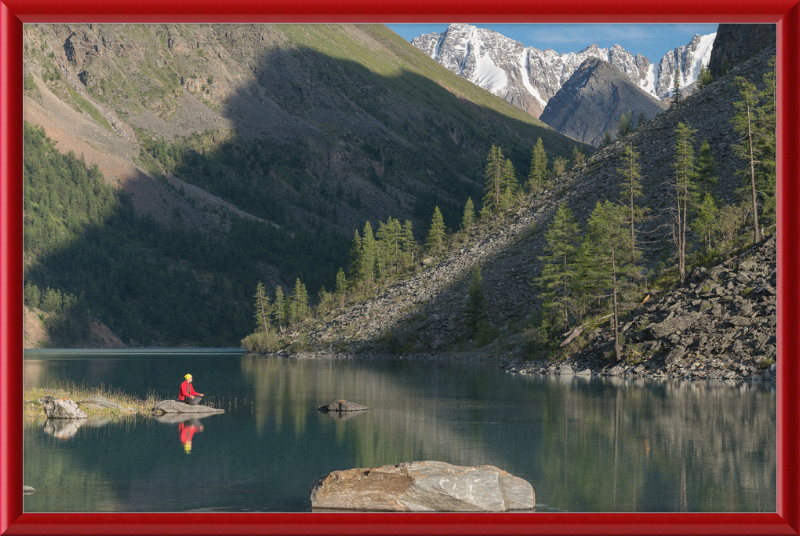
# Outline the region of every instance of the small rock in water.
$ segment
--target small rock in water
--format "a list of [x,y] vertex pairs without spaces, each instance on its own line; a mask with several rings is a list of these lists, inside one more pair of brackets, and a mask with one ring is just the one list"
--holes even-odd
[[23,486],[23,494],[26,495],[34,493],[36,491],[33,487],[27,486]]
[[337,400],[328,405],[318,407],[318,411],[359,411],[368,410],[369,408],[359,404],[345,400]]
[[535,495],[532,486],[524,480],[492,466],[458,466],[436,461],[420,461],[371,468],[336,471],[318,479],[312,483],[310,496],[312,509],[360,510],[377,511],[501,512],[512,510],[529,510],[535,507]]

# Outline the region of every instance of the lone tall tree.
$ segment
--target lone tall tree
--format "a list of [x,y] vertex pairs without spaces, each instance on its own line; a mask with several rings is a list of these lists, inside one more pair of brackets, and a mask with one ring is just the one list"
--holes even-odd
[[624,165],[616,170],[624,177],[621,185],[621,194],[627,206],[630,229],[630,239],[631,263],[635,266],[637,252],[636,247],[635,223],[641,214],[641,209],[635,203],[635,198],[642,196],[642,188],[639,180],[641,177],[639,159],[639,153],[635,151],[634,146],[630,145],[625,148],[623,155]]
[[756,165],[758,161],[756,157],[756,148],[760,135],[756,122],[756,114],[759,101],[759,96],[755,86],[742,77],[736,77],[735,81],[739,86],[742,100],[733,102],[737,112],[731,121],[740,136],[739,143],[732,145],[735,154],[748,162],[749,172],[745,170],[745,175],[749,180],[749,187],[752,206],[752,213],[754,225],[754,241],[759,242],[760,234],[758,218],[758,207],[756,181]]
[[694,153],[692,145],[695,130],[679,121],[676,131],[675,160],[673,167],[676,173],[675,187],[676,211],[676,228],[675,239],[678,250],[679,272],[681,284],[683,284],[685,279],[686,230],[688,226],[688,210],[695,196],[695,182],[697,174]]

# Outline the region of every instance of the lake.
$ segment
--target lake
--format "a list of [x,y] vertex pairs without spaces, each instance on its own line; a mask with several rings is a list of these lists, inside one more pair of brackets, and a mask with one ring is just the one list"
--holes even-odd
[[[24,387],[48,387],[54,382],[109,386],[143,398],[151,390],[163,398],[174,398],[186,372],[193,375],[195,388],[227,413],[184,422],[140,416],[107,421],[93,420],[78,423],[26,422],[24,432],[24,482],[38,491],[24,498],[24,512],[45,512],[310,511],[309,488],[314,479],[336,470],[433,459],[457,465],[494,465],[532,483],[539,512],[776,512],[776,394],[774,384],[671,380],[629,380],[613,378],[508,374],[484,365],[406,360],[303,360],[247,355],[234,350],[58,351],[25,351]],[[368,406],[371,410],[344,417],[318,412],[316,407],[342,398]]]

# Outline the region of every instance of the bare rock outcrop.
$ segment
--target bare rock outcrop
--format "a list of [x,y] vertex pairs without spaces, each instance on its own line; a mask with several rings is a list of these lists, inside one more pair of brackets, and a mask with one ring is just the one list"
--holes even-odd
[[535,495],[530,483],[493,466],[461,467],[438,461],[419,461],[377,467],[333,472],[318,479],[312,484],[310,498],[313,509],[388,511],[417,511],[461,512],[478,511],[502,512],[513,510],[531,510],[535,505]]
[[42,405],[48,419],[87,419],[87,414],[80,409],[77,403],[69,399],[57,399],[50,396],[37,400]]

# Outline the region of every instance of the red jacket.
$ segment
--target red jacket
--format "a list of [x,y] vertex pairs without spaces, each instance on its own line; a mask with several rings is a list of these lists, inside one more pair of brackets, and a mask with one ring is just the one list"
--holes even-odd
[[188,381],[184,381],[181,385],[178,399],[181,401],[185,400],[186,397],[199,395],[193,388],[192,384]]
[[182,443],[186,444],[187,442],[191,442],[194,434],[198,431],[198,427],[194,425],[185,425],[182,421],[179,425],[179,430]]

